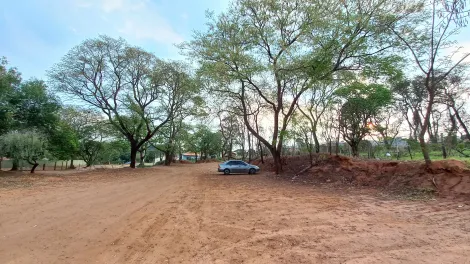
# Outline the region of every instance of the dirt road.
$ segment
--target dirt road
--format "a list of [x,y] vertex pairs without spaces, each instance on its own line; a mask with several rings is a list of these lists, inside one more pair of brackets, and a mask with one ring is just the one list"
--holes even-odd
[[62,178],[47,178],[48,184],[34,184],[26,188],[0,188],[0,263],[198,263],[470,263],[470,205],[461,202],[445,201],[429,201],[425,202],[386,200],[360,193],[325,190],[306,185],[297,185],[259,175],[238,175],[224,176],[214,173],[215,164],[203,164],[132,170],[128,169],[97,171],[69,180]]

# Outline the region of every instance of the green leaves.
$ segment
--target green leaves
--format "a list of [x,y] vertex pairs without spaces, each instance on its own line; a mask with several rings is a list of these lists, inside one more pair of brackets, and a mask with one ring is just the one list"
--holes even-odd
[[16,68],[8,68],[8,61],[3,56],[0,60],[0,135],[1,135],[7,132],[11,129],[13,120],[15,109],[11,103],[11,101],[16,92],[16,90],[21,82],[21,77],[19,73]]
[[[353,150],[357,150],[358,145],[364,137],[370,130],[369,122],[376,116],[377,116],[384,107],[391,103],[392,97],[391,91],[384,86],[379,84],[365,84],[356,82],[350,85],[338,89],[335,94],[343,99],[344,102],[341,108],[340,125],[343,134],[343,138],[350,144]],[[358,153],[354,151],[355,155]]]
[[3,150],[7,155],[7,157],[18,160],[24,160],[32,165],[36,164],[38,160],[46,157],[47,142],[46,137],[36,131],[32,130],[23,130],[21,131],[13,131],[6,134],[0,137],[0,145],[3,149]]
[[336,95],[345,99],[350,106],[372,114],[376,113],[383,107],[390,103],[392,99],[392,92],[383,85],[379,84],[365,84],[356,82],[350,85],[340,88],[335,92]]
[[22,83],[12,97],[11,104],[14,109],[13,119],[14,118],[13,126],[18,129],[35,128],[45,133],[48,133],[53,130],[55,125],[58,121],[58,112],[60,108],[60,104],[57,98],[47,91],[47,87],[43,81],[34,79]]

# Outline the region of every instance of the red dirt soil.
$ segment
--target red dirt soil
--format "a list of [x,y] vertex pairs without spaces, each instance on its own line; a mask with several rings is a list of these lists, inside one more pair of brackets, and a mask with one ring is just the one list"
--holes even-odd
[[[314,165],[310,170],[310,160],[308,156],[289,156],[283,158],[283,162],[284,176],[297,180],[308,181],[314,183],[330,183],[334,185],[342,185],[367,186],[378,188],[383,188],[391,191],[412,190],[421,190],[434,192],[442,196],[457,196],[470,197],[470,170],[465,163],[455,160],[434,161],[430,167],[426,168],[424,162],[414,161],[390,161],[354,159],[349,157],[324,154],[313,155]],[[272,170],[273,164],[272,159],[267,159],[264,165],[259,160],[254,163],[266,170]]]
[[[440,198],[426,201],[386,200],[370,194],[370,188],[349,190],[327,189],[271,177],[266,173],[251,175],[223,175],[215,172],[217,164],[176,164],[152,168],[101,170],[58,176],[39,174],[31,177],[27,186],[3,182],[8,177],[0,177],[0,237],[0,264],[26,264],[137,263],[143,264],[166,263],[229,263],[284,264],[300,263],[467,263],[470,258],[470,203]],[[29,175],[21,175],[22,180]]]

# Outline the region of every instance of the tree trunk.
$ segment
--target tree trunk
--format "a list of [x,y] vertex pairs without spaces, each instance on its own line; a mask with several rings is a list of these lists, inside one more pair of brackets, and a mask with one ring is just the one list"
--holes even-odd
[[350,145],[352,153],[352,156],[355,157],[359,157],[359,143],[352,142],[352,144]]
[[55,161],[54,166],[54,172],[56,169],[57,165],[57,161]]
[[139,167],[143,167],[141,168],[145,167],[145,159],[146,151],[145,149],[141,149],[139,152],[140,156],[140,162]]
[[0,157],[0,172],[2,168],[2,163],[3,159],[4,158]]
[[195,163],[197,163],[198,157],[197,152],[195,152]]
[[131,144],[131,149],[130,164],[130,168],[135,168],[136,166],[136,160],[138,148],[137,147],[135,144]]
[[410,146],[408,145],[407,147],[410,157],[411,160],[413,160],[413,158]]
[[71,157],[71,161],[70,164],[69,169],[75,169],[75,167],[73,163],[74,159],[74,157]]
[[330,137],[328,144],[328,151],[331,156],[332,154],[332,141]]
[[234,157],[232,157],[232,152],[233,144],[232,139],[230,139],[229,150],[228,156],[228,160],[230,160]]
[[30,173],[34,173],[36,168],[39,164],[38,163],[34,163],[32,168],[30,172]]
[[420,145],[423,155],[426,165],[430,165],[431,163],[431,161],[427,144],[426,143],[424,137],[424,133],[420,133],[418,138],[419,140]]
[[455,108],[456,107],[453,107],[454,113],[455,111],[455,116],[459,122],[460,125],[464,131],[467,139],[470,140],[470,134],[467,127],[461,118],[459,113],[458,112]]
[[247,135],[248,139],[248,160],[250,164],[252,160],[251,147],[252,149],[251,143],[251,139],[249,131],[248,131]]
[[264,156],[262,146],[260,141],[258,141],[258,145],[260,154],[261,163],[264,164]]
[[339,146],[340,137],[340,133],[339,130],[336,138],[336,147],[335,152],[336,156],[338,156],[340,151]]
[[[245,160],[245,142],[243,142],[242,145],[242,160]],[[243,139],[244,141],[244,138]]]
[[428,129],[428,125],[430,117],[432,107],[432,103],[433,99],[432,97],[429,103],[428,101],[427,111],[426,112],[425,119],[421,128],[421,130],[418,136],[419,141],[422,152],[426,165],[426,166],[430,166],[431,164],[431,159],[429,154],[429,150],[424,137]]
[[165,158],[164,165],[166,166],[170,166],[172,160],[172,156],[171,158],[172,154],[171,151],[166,151],[165,154]]
[[18,171],[19,163],[20,162],[16,159],[13,159],[12,164],[11,172],[12,171]]
[[444,143],[442,141],[442,146],[441,144],[442,149],[442,153],[443,159],[446,159],[447,157],[447,153],[446,148]]
[[314,138],[315,149],[315,153],[318,153],[316,154],[320,153],[320,146],[317,135],[316,136],[316,132],[312,132],[313,140]]
[[274,168],[276,175],[279,175],[282,171],[282,164],[281,155],[281,151],[277,150],[271,150],[272,154],[273,154],[274,164]]

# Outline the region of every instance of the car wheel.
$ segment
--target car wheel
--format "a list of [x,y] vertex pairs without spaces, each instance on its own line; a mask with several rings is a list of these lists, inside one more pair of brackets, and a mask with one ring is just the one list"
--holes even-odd
[[255,174],[255,169],[251,168],[249,171],[249,174]]
[[225,169],[224,172],[225,176],[226,175],[230,174],[230,170],[229,169]]

